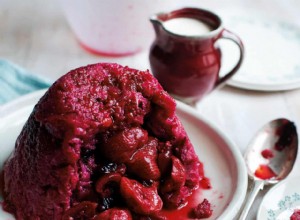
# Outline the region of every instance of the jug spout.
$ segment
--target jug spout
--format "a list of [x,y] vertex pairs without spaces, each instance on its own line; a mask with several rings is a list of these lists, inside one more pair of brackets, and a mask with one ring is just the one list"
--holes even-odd
[[152,16],[151,15],[150,20],[154,28],[154,29],[157,36],[160,32],[162,28],[163,24],[162,23],[162,19],[161,21],[160,16],[164,15],[162,14],[156,14]]

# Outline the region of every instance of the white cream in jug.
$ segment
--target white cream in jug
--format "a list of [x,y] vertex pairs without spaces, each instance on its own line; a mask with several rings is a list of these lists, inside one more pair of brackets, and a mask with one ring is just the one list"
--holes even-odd
[[190,18],[186,18],[180,17],[182,18],[176,18],[168,20],[163,23],[163,25],[165,29],[172,33],[179,35],[188,36],[198,36],[206,34],[212,31],[212,29],[210,26],[199,20]]

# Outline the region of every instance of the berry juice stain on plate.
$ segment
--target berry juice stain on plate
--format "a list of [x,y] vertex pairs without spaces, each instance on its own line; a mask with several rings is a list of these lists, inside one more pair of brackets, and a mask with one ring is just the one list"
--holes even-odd
[[211,183],[209,178],[205,177],[202,178],[204,179],[200,180],[200,185],[202,189],[211,189],[212,188]]
[[200,188],[189,198],[188,199],[188,204],[179,209],[175,210],[169,209],[171,210],[163,210],[162,213],[167,219],[186,220],[187,218],[192,219],[209,218],[213,213],[213,206],[205,197],[202,202],[199,203],[199,197],[203,197],[201,188]]

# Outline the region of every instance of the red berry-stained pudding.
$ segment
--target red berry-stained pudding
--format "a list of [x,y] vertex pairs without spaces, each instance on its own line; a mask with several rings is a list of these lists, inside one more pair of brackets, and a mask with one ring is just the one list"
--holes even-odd
[[[162,88],[154,77],[147,71],[140,71],[114,64],[105,63],[86,66],[71,71],[57,81],[52,86],[36,105],[17,140],[14,151],[4,166],[4,208],[15,215],[16,219],[61,219],[65,220],[76,219],[168,219],[163,213],[167,210],[176,210],[186,205],[189,199],[199,186],[199,182],[204,178],[202,166],[182,125],[175,113],[176,103]],[[211,215],[210,203],[206,200],[197,207],[192,207],[197,218]]]

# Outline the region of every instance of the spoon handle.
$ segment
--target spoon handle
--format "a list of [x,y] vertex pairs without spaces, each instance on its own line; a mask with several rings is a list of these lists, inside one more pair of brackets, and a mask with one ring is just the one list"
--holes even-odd
[[259,190],[263,189],[264,185],[264,181],[258,180],[254,180],[254,186],[253,186],[245,203],[244,208],[240,216],[239,220],[245,220],[247,216],[251,206],[259,191]]

